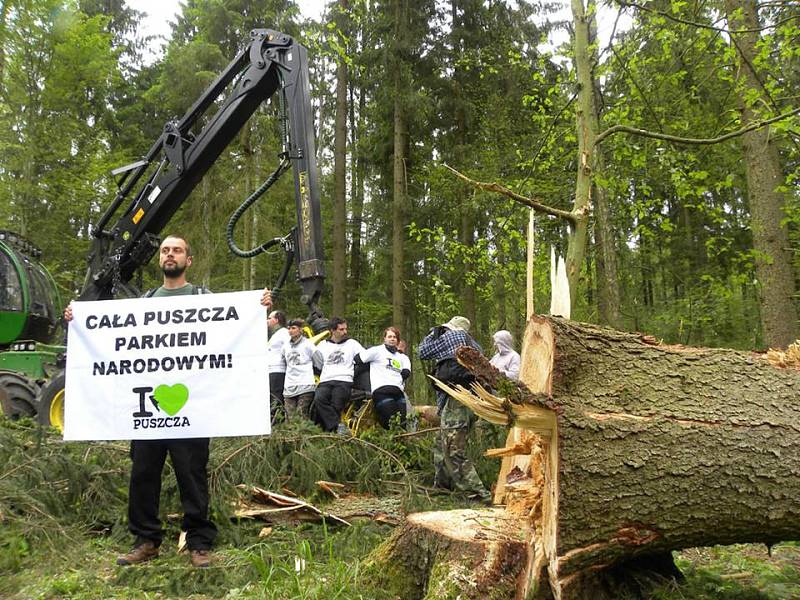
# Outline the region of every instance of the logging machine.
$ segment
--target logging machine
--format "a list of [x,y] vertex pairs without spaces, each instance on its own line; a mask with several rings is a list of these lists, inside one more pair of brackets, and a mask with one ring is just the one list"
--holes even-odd
[[[281,131],[280,163],[273,173],[231,216],[226,233],[229,247],[236,256],[248,259],[279,245],[285,252],[285,262],[273,290],[281,289],[294,263],[302,291],[301,301],[309,308],[308,322],[318,331],[326,325],[318,304],[324,284],[324,274],[319,191],[306,49],[286,34],[267,29],[255,29],[239,53],[179,121],[170,121],[143,159],[112,171],[119,187],[115,198],[94,227],[85,281],[78,299],[86,301],[139,296],[140,292],[131,280],[151,259],[160,246],[160,233],[213,164],[262,103],[274,97],[278,102]],[[233,241],[233,229],[243,213],[289,169],[293,167],[297,226],[284,237],[275,238],[249,250],[240,250]],[[37,412],[41,423],[63,426],[64,370],[46,373],[44,369],[23,373],[0,362],[0,402],[16,416]],[[49,334],[55,326],[52,299],[57,297],[50,276],[37,264],[31,271],[29,292],[20,288],[19,297],[34,297],[44,281],[51,282]],[[17,302],[8,312],[18,313],[22,322],[41,323],[35,299],[27,304]],[[0,242],[0,275],[0,282],[9,279],[16,254]],[[32,329],[23,325],[16,333],[9,331],[2,343],[16,343],[15,349],[36,348],[36,341],[22,341]],[[26,390],[25,407],[15,396],[17,388]],[[30,251],[27,259],[39,257]],[[33,400],[30,390],[39,390]],[[13,380],[15,385],[3,385]]]

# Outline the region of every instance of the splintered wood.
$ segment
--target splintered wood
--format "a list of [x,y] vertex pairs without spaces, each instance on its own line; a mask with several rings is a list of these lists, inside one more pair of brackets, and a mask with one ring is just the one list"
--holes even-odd
[[782,368],[791,368],[800,369],[800,339],[794,343],[788,346],[787,350],[783,351],[772,349],[768,351],[766,356],[768,361],[773,365]]
[[238,488],[249,492],[253,501],[240,500],[233,516],[239,518],[258,518],[269,521],[273,521],[286,516],[296,520],[308,520],[317,521],[326,519],[346,525],[351,525],[348,521],[328,512],[323,511],[316,507],[302,500],[253,486],[246,486],[242,484]]
[[239,499],[233,517],[259,519],[272,523],[282,521],[320,521],[324,519],[349,526],[353,519],[365,518],[374,521],[391,525],[397,525],[403,521],[404,517],[400,498],[390,496],[378,497],[367,495],[362,495],[346,492],[347,485],[322,480],[317,482],[320,488],[332,493],[334,500],[325,506],[323,510],[299,498],[277,493],[254,486],[239,485],[238,488],[249,493],[249,499]]

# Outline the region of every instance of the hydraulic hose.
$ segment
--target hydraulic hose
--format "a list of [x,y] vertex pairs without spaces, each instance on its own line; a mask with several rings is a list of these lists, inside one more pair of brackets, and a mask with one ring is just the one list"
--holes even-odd
[[275,238],[249,250],[242,250],[236,245],[233,235],[234,229],[238,221],[247,209],[271,187],[290,167],[290,162],[288,157],[284,157],[278,166],[262,185],[253,192],[234,212],[229,219],[226,230],[226,240],[229,247],[233,254],[241,258],[252,258],[264,252],[272,246],[280,242],[283,238]]

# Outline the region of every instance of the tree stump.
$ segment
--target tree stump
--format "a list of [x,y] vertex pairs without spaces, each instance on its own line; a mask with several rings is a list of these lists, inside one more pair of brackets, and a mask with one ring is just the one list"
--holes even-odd
[[409,515],[404,525],[374,552],[368,567],[370,579],[375,580],[394,597],[404,600],[488,599],[499,600],[513,597],[519,585],[518,578],[525,568],[527,525],[526,520],[511,516],[501,509],[465,510],[419,513]]
[[[743,542],[773,543],[800,537],[800,369],[775,367],[762,354],[663,345],[650,338],[556,318],[534,317],[528,323],[523,348],[522,386],[504,379],[477,353],[461,348],[458,358],[480,381],[469,390],[439,385],[488,421],[518,426],[536,435],[496,452],[517,463],[503,483],[510,513],[527,516],[530,534],[523,581],[516,591],[516,597],[613,598],[623,593],[642,594],[643,575],[677,575],[669,552],[680,548]],[[520,467],[519,455],[529,457]]]

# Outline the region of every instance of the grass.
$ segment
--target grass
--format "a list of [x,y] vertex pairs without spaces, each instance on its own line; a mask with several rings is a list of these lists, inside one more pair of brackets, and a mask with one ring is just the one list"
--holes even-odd
[[[72,599],[77,600],[197,598],[389,600],[384,590],[375,588],[363,572],[370,552],[393,531],[393,527],[367,520],[355,521],[352,527],[330,526],[324,523],[275,523],[269,536],[260,537],[264,522],[231,519],[232,504],[241,492],[235,484],[255,485],[277,491],[287,488],[318,504],[326,499],[315,482],[320,479],[350,483],[358,491],[383,496],[398,495],[408,511],[463,507],[466,501],[455,495],[431,493],[431,434],[400,438],[381,430],[371,431],[360,440],[324,435],[309,424],[278,428],[272,437],[214,440],[210,465],[214,518],[221,530],[211,569],[192,569],[187,554],[177,554],[178,521],[168,520],[160,559],[137,567],[116,567],[115,556],[130,549],[125,520],[129,463],[126,443],[65,443],[29,422],[11,422],[0,418],[0,598],[6,600]],[[658,600],[753,600],[800,598],[800,546],[790,543],[773,547],[771,556],[762,544],[693,549],[676,554],[676,561],[686,575],[686,583],[664,585],[651,596]],[[477,429],[470,453],[486,482],[496,474],[497,462],[479,456],[484,448],[502,445],[506,432],[482,423]],[[174,477],[165,474],[161,513],[180,512]]]

